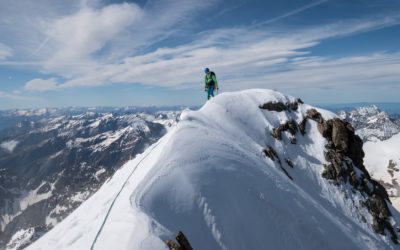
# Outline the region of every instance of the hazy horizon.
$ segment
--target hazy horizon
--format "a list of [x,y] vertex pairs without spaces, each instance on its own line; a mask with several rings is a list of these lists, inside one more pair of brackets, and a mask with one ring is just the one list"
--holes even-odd
[[[22,108],[18,108],[0,109],[0,111],[25,110],[55,109],[136,109],[156,109],[175,110],[181,108],[195,108],[193,109],[201,108],[202,105],[146,105],[118,106],[66,106],[40,107],[34,108],[28,107]],[[361,107],[376,105],[380,109],[384,111],[388,109],[395,110],[400,114],[400,102],[356,102],[352,103],[307,103],[307,104],[322,108],[329,109],[337,110],[342,109],[346,110]]]

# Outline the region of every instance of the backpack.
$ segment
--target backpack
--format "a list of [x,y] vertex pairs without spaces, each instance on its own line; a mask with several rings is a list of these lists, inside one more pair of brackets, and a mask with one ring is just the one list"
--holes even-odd
[[[216,77],[215,73],[212,71],[210,72],[211,80],[211,81],[207,83],[207,86],[215,86],[215,81],[214,83],[213,77]],[[206,77],[207,79],[207,76]]]

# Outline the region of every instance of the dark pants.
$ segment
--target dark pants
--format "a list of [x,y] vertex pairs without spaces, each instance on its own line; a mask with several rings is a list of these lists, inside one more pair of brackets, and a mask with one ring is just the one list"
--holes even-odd
[[207,89],[207,99],[209,100],[211,96],[214,97],[214,86],[208,86]]

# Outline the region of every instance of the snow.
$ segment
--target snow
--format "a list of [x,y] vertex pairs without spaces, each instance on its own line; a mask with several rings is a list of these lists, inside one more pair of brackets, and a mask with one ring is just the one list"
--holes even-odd
[[12,153],[18,144],[19,142],[15,140],[11,140],[9,141],[5,141],[0,144],[0,147],[7,151],[7,152]]
[[21,249],[24,245],[29,243],[35,231],[34,228],[29,228],[27,229],[22,229],[18,231],[14,234],[9,242],[6,247],[6,250],[16,250]]
[[[381,180],[387,183],[394,184],[398,183],[400,179],[400,171],[392,171],[393,177],[388,170],[388,166],[390,161],[397,164],[397,168],[400,168],[400,133],[391,137],[390,139],[382,141],[381,140],[369,141],[363,144],[363,149],[366,155],[364,159],[366,168],[367,168],[371,175],[373,177],[378,180]],[[389,189],[389,195],[394,196],[391,199],[394,206],[400,211],[400,194],[398,188]]]
[[379,110],[375,105],[371,105],[373,106],[361,107],[353,110],[350,112],[341,111],[339,115],[342,119],[345,119],[351,123],[356,130],[356,134],[357,134],[362,138],[364,142],[368,141],[385,140],[400,132],[400,127],[390,119],[388,114]]
[[84,192],[78,192],[73,195],[70,199],[72,201],[77,202],[81,202],[85,201],[90,194],[89,190]]
[[376,140],[378,141],[369,141],[364,144],[363,149],[366,153],[366,155],[364,159],[365,163],[369,170],[372,175],[377,178],[382,178],[388,173],[385,173],[390,160],[400,160],[400,134],[398,134],[393,136],[389,139],[384,141]]
[[63,153],[64,149],[61,150],[50,156],[49,155],[49,159],[54,159],[61,155]]
[[44,182],[34,190],[31,191],[24,195],[23,196],[20,200],[19,202],[20,206],[20,212],[21,212],[30,206],[42,200],[47,199],[52,195],[53,185],[55,184],[51,184],[51,190],[47,191],[49,192],[39,194],[37,193],[38,191],[45,183]]
[[58,222],[59,224],[59,220],[57,220],[57,217],[62,214],[68,211],[68,207],[64,206],[62,206],[59,204],[57,204],[57,205],[49,214],[46,218],[46,220],[45,222],[47,226],[53,226],[57,225]]
[[[129,162],[74,212],[44,236],[27,248],[31,250],[70,249],[127,249],[166,249],[163,240],[172,239],[177,231],[182,230],[188,238],[194,249],[394,249],[389,238],[375,234],[370,226],[372,218],[362,203],[365,199],[361,194],[346,187],[333,185],[320,176],[323,169],[325,140],[320,134],[314,121],[307,121],[306,136],[297,135],[297,145],[291,144],[286,134],[280,142],[270,135],[270,130],[291,119],[301,122],[310,106],[301,104],[296,112],[274,112],[258,109],[259,105],[271,101],[288,102],[296,99],[271,90],[249,90],[240,92],[224,93],[209,101],[198,111],[184,111],[181,115],[181,121],[158,142]],[[292,182],[284,173],[277,162],[265,157],[261,151],[268,146],[273,147],[281,159],[283,168],[294,178]],[[336,116],[330,112],[318,109],[326,120]],[[294,168],[290,168],[285,161],[289,157],[294,164]],[[399,213],[393,211],[396,221]],[[362,223],[363,217],[368,223]]]
[[94,128],[96,128],[100,125],[101,121],[102,120],[97,120],[95,121],[89,125],[89,127]]
[[40,188],[46,183],[42,182],[37,188],[28,192],[26,191],[22,192],[21,196],[15,203],[15,205],[20,208],[18,208],[18,212],[14,212],[10,214],[6,213],[1,216],[0,222],[0,227],[2,231],[3,231],[6,226],[16,217],[19,215],[30,206],[34,205],[34,204],[46,199],[47,199],[52,196],[52,193],[54,184],[51,184],[51,188],[48,192],[39,194],[37,193]]
[[104,168],[102,168],[97,171],[96,172],[94,175],[97,180],[99,180],[99,176],[106,172],[106,169]]

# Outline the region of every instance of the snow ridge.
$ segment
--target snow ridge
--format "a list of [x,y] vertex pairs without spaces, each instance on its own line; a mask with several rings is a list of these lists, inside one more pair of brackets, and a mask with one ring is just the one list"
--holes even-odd
[[118,193],[117,193],[110,206],[102,223],[90,248],[92,250],[93,250],[99,236],[100,235],[105,224],[106,223],[111,211],[112,210],[115,203],[122,191],[126,186],[129,180],[139,165],[151,154],[155,147],[157,147],[160,142],[160,141],[156,143],[152,149],[147,151],[146,155],[140,160],[132,170],[123,184],[121,188]]
[[[167,249],[164,241],[172,238],[175,232],[182,230],[188,238],[194,249],[364,249],[392,249],[396,247],[388,236],[376,234],[372,227],[372,216],[363,205],[366,198],[349,185],[338,186],[321,176],[326,162],[324,155],[327,142],[321,134],[315,121],[307,121],[304,136],[297,132],[295,144],[288,131],[283,131],[281,140],[275,139],[272,134],[273,129],[292,120],[300,125],[311,106],[303,104],[296,109],[279,112],[263,110],[258,107],[267,102],[294,102],[295,98],[270,90],[249,90],[241,92],[224,93],[208,102],[198,111],[186,111],[182,113],[180,122],[154,146],[116,172],[113,178],[74,212],[52,230],[27,248],[31,250],[58,249],[89,249],[101,225],[102,230],[93,249]],[[272,160],[261,153],[270,146],[282,161]],[[393,217],[392,226],[397,228],[400,214],[389,205]],[[325,120],[336,118],[333,113],[317,109]]]

